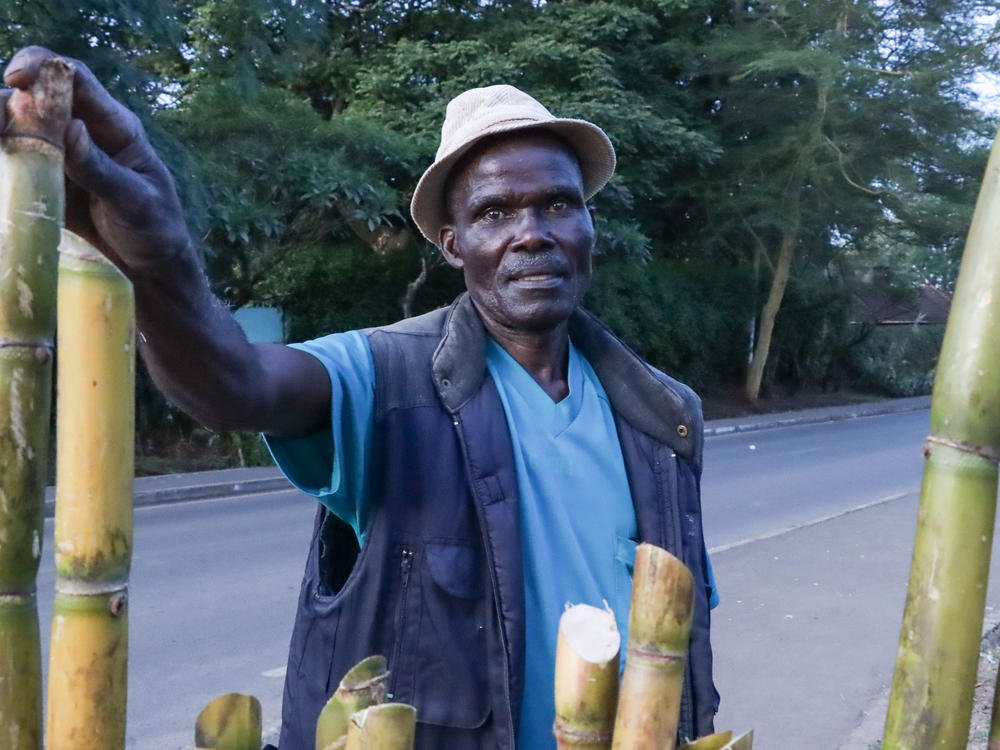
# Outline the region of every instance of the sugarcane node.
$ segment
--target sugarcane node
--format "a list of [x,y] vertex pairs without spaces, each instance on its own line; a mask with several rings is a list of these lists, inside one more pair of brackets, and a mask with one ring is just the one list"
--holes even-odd
[[64,135],[71,118],[72,93],[75,69],[71,62],[55,56],[42,62],[37,78],[28,89],[15,89],[8,103],[9,118],[3,136],[6,141],[17,138],[17,145],[29,149],[48,150],[47,146],[55,149],[61,154],[64,150]]
[[553,733],[556,738],[567,744],[574,745],[595,745],[603,743],[609,743],[612,739],[612,731],[602,731],[575,729],[561,725],[558,719],[554,722],[553,729]]
[[627,655],[626,660],[631,658],[636,662],[641,662],[646,665],[655,668],[668,668],[673,665],[682,664],[686,661],[686,653],[670,653],[658,651],[654,649],[646,648],[635,646],[628,646],[626,651]]
[[120,617],[125,612],[127,605],[127,593],[123,592],[119,592],[112,596],[109,601],[109,610],[113,617]]
[[[48,355],[53,347],[51,340],[45,339],[30,339],[0,338],[0,349],[6,348],[23,349],[44,349]],[[35,351],[36,358],[41,364],[48,360],[40,359],[37,351]]]
[[925,441],[924,454],[925,458],[929,458],[933,449],[933,445],[941,445],[966,454],[972,455],[994,464],[1000,464],[1000,455],[983,446],[968,443],[960,441],[956,441],[936,435],[929,435]]

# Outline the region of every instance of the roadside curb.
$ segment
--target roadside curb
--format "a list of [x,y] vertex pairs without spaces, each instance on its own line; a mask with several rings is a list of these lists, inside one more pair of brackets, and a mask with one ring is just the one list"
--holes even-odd
[[931,398],[927,396],[855,405],[843,407],[832,407],[737,418],[714,420],[706,423],[704,433],[706,437],[749,432],[792,426],[847,420],[859,418],[910,412],[930,408]]
[[[145,478],[138,478],[134,484],[133,506],[138,507],[151,506],[191,501],[248,495],[295,489],[275,468],[273,476],[182,486],[155,488],[143,487]],[[46,491],[45,517],[53,517],[55,508],[54,490],[50,487]]]
[[[880,747],[889,703],[891,685],[886,685],[861,713],[859,724],[847,738],[838,746],[837,750],[873,750]],[[1000,626],[1000,612],[991,612],[987,611],[984,617],[983,630],[980,643],[980,651],[984,649],[988,639],[996,637],[996,632]]]

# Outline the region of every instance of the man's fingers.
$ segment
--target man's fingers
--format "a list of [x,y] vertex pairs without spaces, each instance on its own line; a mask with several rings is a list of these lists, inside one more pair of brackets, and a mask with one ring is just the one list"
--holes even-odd
[[134,171],[117,163],[93,141],[83,121],[76,119],[69,124],[66,137],[65,171],[70,179],[85,190],[99,198],[107,200],[113,204],[126,204],[135,207],[141,204],[149,189],[142,177]]
[[51,51],[39,46],[30,46],[20,49],[11,59],[4,72],[4,82],[11,87],[24,89],[30,86],[37,77],[42,61],[57,56]]
[[[131,144],[144,138],[144,130],[138,118],[110,95],[84,63],[68,57],[62,57],[75,67],[73,106],[73,116],[82,119],[94,141],[101,149],[113,155],[118,153]],[[21,49],[13,56],[4,73],[4,80],[10,86],[17,88],[27,88],[35,81],[42,63],[57,54],[38,45]]]

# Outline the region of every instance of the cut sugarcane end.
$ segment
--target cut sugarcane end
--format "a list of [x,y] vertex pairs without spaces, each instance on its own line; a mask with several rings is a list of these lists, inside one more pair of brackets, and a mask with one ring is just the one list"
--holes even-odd
[[375,678],[379,678],[387,675],[387,659],[381,655],[373,655],[364,659],[353,667],[345,674],[340,683],[340,689],[352,690],[357,688],[359,683],[364,683]]
[[416,723],[416,709],[410,705],[398,703],[388,703],[369,707],[352,715],[347,737],[346,750],[412,750],[414,743]]
[[722,750],[732,741],[732,731],[722,732],[704,736],[690,742],[680,747],[678,750]]
[[346,743],[346,735],[350,718],[349,712],[337,695],[333,695],[322,710],[317,720],[315,750],[332,750],[339,747],[344,747]]
[[217,750],[260,750],[262,734],[260,701],[253,696],[233,693],[221,696],[209,702],[198,716],[195,727],[195,745],[200,748],[213,748]]
[[730,743],[723,746],[720,750],[752,750],[753,736],[753,730],[751,730],[731,741]]
[[618,657],[621,644],[621,638],[613,612],[609,609],[602,609],[586,604],[576,604],[568,607],[560,618],[559,631],[566,644],[582,659],[593,664],[604,664]]

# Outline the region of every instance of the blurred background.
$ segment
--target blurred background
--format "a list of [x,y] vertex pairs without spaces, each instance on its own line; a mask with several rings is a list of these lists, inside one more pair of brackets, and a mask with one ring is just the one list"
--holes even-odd
[[[463,283],[411,224],[407,206],[417,178],[433,157],[446,102],[469,87],[508,82],[528,91],[559,115],[584,117],[604,127],[617,147],[620,167],[614,180],[594,201],[600,234],[596,275],[587,303],[646,359],[701,391],[709,418],[757,411],[929,393],[962,246],[997,121],[998,15],[993,4],[961,0],[849,0],[745,2],[741,0],[506,0],[354,0],[96,0],[0,0],[0,60],[26,44],[41,44],[86,62],[114,94],[140,115],[177,183],[212,283],[255,340],[291,341],[388,322],[447,304]],[[268,460],[256,436],[205,432],[164,401],[142,374],[139,385],[137,459],[140,474],[259,464]]]

